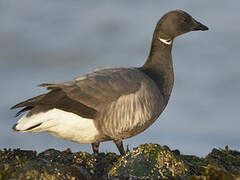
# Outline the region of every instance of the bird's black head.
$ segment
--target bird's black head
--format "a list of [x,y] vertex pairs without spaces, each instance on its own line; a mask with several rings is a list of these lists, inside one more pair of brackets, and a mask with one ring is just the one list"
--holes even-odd
[[187,13],[181,10],[173,10],[175,11],[171,11],[164,15],[159,21],[156,27],[154,34],[155,38],[160,39],[161,39],[167,43],[172,41],[174,38],[182,34],[192,31],[202,30],[203,31],[208,30],[208,27],[207,27],[199,22],[197,21]]

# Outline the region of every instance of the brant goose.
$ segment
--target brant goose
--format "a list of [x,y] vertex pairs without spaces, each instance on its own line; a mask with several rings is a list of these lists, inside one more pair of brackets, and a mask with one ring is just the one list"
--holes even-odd
[[26,111],[29,111],[13,126],[13,130],[20,132],[48,132],[53,135],[62,138],[80,143],[92,143],[92,148],[94,153],[98,153],[100,142],[113,140],[117,147],[121,155],[125,154],[122,140],[136,135],[148,128],[159,116],[167,105],[173,86],[174,78],[171,51],[174,38],[180,35],[192,31],[203,30],[208,30],[208,28],[194,19],[187,13],[181,10],[177,10],[166,13],[157,24],[153,35],[151,49],[148,57],[145,63],[142,67],[112,68],[97,69],[91,73],[81,76],[74,80],[62,83],[47,83],[39,85],[47,88],[49,92],[27,100],[12,107],[12,109],[19,108],[24,108],[15,115],[17,116]]

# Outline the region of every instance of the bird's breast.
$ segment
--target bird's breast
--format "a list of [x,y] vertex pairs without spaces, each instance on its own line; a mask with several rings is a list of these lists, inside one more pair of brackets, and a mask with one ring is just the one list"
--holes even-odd
[[141,132],[151,125],[159,116],[165,107],[163,97],[161,93],[155,83],[149,78],[144,78],[141,83],[141,87],[135,92],[127,95],[123,95],[118,98],[118,100],[112,103],[102,112],[98,118],[98,122],[100,123],[101,128],[104,133],[113,138],[128,138],[133,136]]

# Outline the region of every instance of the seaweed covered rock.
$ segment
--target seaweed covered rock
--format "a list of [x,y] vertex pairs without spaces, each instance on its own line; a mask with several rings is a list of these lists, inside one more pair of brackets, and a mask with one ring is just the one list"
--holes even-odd
[[18,179],[22,180],[29,179],[52,179],[50,180],[59,179],[79,179],[83,180],[87,179],[98,179],[102,177],[110,169],[114,162],[116,162],[119,156],[113,153],[103,154],[105,153],[97,154],[91,154],[84,152],[72,153],[69,149],[65,151],[60,151],[52,149],[47,150],[43,152],[38,155],[35,151],[11,150],[5,150],[0,152],[0,179]]
[[31,179],[68,179],[92,179],[90,175],[87,171],[85,171],[76,165],[66,165],[63,163],[54,162],[50,160],[49,161],[38,156],[35,151],[25,151],[17,149],[18,150],[8,150],[0,151],[0,179],[16,179],[20,180]]
[[221,168],[216,167],[216,166],[209,165],[207,166],[201,167],[201,175],[199,176],[193,176],[190,178],[188,179],[195,180],[236,180],[237,178],[237,177]]
[[187,164],[191,164],[193,172],[192,176],[188,177],[189,179],[194,180],[240,180],[240,152],[232,150],[228,150],[228,146],[227,145],[225,150],[221,149],[215,149],[215,148],[204,158],[200,158],[195,156],[181,155],[181,159],[183,159]]
[[132,153],[128,153],[124,156],[120,158],[118,162],[114,165],[108,174],[108,178],[112,178],[116,177],[121,178],[132,178],[136,177],[146,179],[153,179],[166,178],[178,176],[187,176],[189,171],[189,167],[177,156],[173,152],[172,153],[168,147],[155,144],[145,144],[133,149]]
[[177,150],[172,151],[166,146],[162,146],[155,144],[145,144],[139,146],[132,151],[123,156],[116,155],[115,153],[107,153],[91,154],[84,152],[80,152],[72,153],[70,149],[64,151],[60,151],[52,149],[47,150],[38,154],[36,151],[29,151],[17,149],[12,150],[8,149],[0,150],[0,180],[17,179],[21,180],[30,179],[36,180],[38,179],[49,180],[61,179],[100,180],[118,180],[127,179],[131,180],[148,179],[158,179],[183,180],[240,180],[240,152],[226,149],[213,149],[205,158],[201,158],[191,155],[183,155]]
[[228,150],[228,148],[224,149],[226,150],[222,150],[216,149],[214,148],[211,153],[208,154],[205,159],[206,164],[209,164],[214,166],[217,167],[221,168],[228,172],[238,176],[240,176],[240,152],[231,150]]

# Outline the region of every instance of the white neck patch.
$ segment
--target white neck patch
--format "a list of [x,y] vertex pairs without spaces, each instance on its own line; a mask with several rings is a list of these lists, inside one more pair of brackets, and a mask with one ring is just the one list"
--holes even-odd
[[169,45],[172,44],[173,40],[171,39],[163,39],[159,37],[158,40],[159,40],[165,44]]

